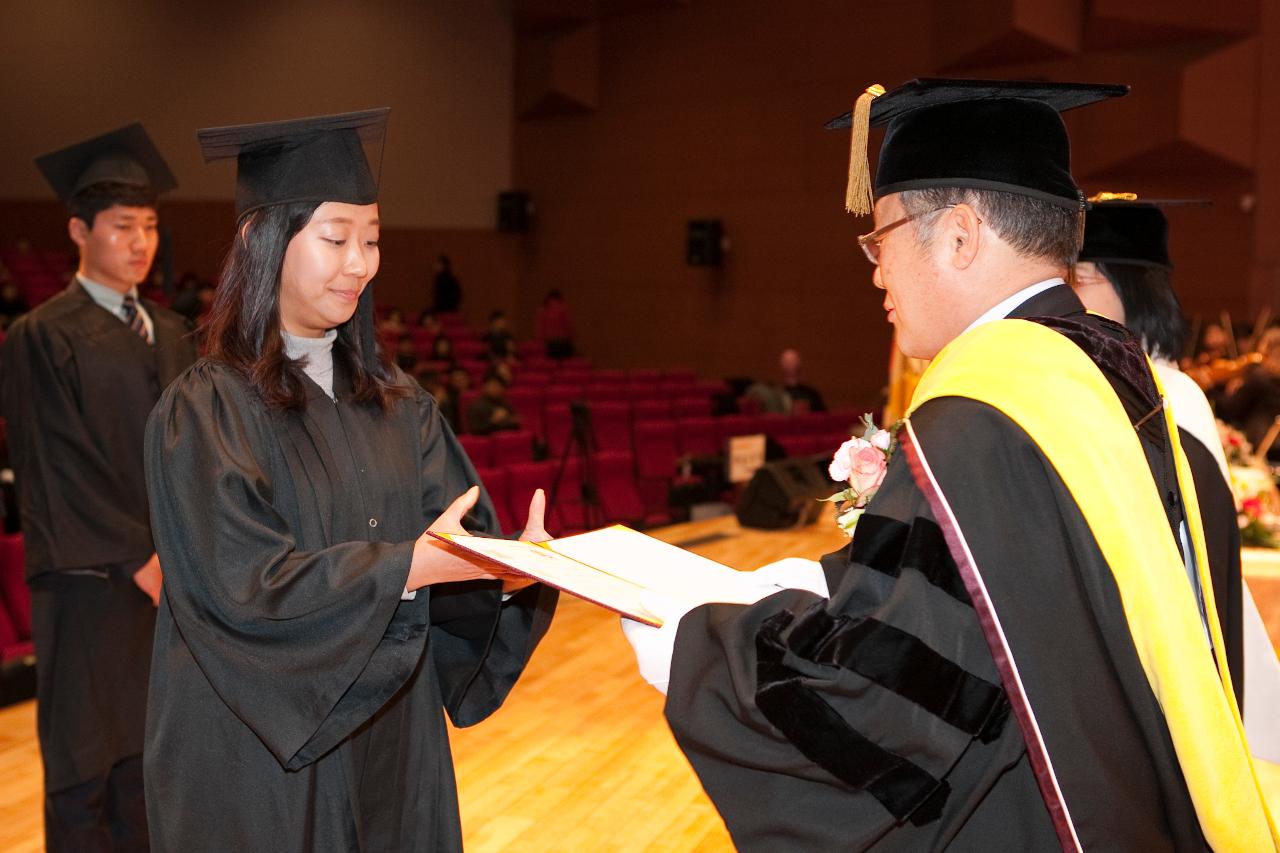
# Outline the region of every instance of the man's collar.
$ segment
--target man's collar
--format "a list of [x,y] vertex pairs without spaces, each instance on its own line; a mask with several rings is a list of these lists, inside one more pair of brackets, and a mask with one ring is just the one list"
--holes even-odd
[[1065,285],[1065,280],[1059,276],[1030,285],[1016,292],[987,310],[971,323],[964,331],[967,332],[989,322],[1006,318],[1017,308],[1024,303],[1055,286]]
[[[107,309],[117,312],[123,307],[125,295],[111,287],[99,283],[88,278],[81,273],[76,273],[76,279],[81,285],[98,304]],[[128,293],[136,299],[138,298],[136,285]]]

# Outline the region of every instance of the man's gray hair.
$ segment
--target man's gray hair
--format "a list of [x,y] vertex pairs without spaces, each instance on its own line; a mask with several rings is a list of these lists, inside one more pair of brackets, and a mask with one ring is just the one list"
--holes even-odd
[[[961,203],[971,206],[986,225],[1023,257],[1048,260],[1068,268],[1075,264],[1080,246],[1080,212],[1047,201],[1009,192],[963,188],[941,187],[901,192],[900,200],[905,212],[910,215],[919,215],[931,210]],[[937,216],[926,216],[914,222],[917,240],[923,245],[931,241]]]

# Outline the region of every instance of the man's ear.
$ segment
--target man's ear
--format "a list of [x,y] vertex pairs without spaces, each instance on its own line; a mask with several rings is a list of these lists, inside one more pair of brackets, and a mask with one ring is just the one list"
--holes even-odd
[[71,217],[68,221],[67,227],[70,238],[78,247],[83,248],[88,241],[90,232],[90,226],[86,221],[78,217]]
[[949,210],[945,222],[945,244],[949,252],[952,265],[957,269],[967,269],[974,261],[984,242],[984,236],[981,230],[982,220],[969,204],[959,203]]

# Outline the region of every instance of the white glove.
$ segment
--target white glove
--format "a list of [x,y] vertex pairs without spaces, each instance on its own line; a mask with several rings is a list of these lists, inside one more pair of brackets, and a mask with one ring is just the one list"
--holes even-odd
[[793,557],[774,562],[749,573],[749,579],[767,590],[766,594],[772,594],[781,589],[799,589],[809,591],[823,598],[830,598],[825,574],[820,564],[816,561]]
[[681,617],[695,605],[650,592],[643,592],[640,599],[645,608],[663,621],[662,627],[656,627],[627,618],[621,618],[622,631],[633,648],[641,675],[644,680],[664,695],[667,693],[675,639]]

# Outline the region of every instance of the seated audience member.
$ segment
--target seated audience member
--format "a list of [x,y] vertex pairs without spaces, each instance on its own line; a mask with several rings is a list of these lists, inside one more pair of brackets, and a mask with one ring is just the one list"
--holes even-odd
[[449,394],[444,379],[438,370],[424,366],[419,366],[414,370],[413,375],[418,384],[434,398],[438,405],[442,405]]
[[432,353],[431,360],[435,361],[453,363],[456,359],[454,349],[450,339],[443,336],[436,337],[432,345]]
[[515,357],[517,353],[516,342],[508,327],[507,318],[504,311],[496,310],[491,313],[489,320],[489,328],[483,336],[483,340],[487,348],[487,354],[491,360],[497,361]]
[[468,432],[478,435],[485,435],[504,430],[518,429],[520,425],[519,417],[506,399],[507,384],[497,372],[489,371],[484,378],[481,396],[472,401],[467,410],[466,416]]
[[536,330],[537,338],[544,342],[547,357],[555,359],[569,358],[575,354],[573,328],[566,300],[558,288],[549,291],[537,312],[536,321]]
[[414,367],[418,361],[415,345],[411,337],[406,334],[402,334],[397,342],[395,354],[395,361],[398,367],[407,372],[412,372]]
[[[1218,406],[1218,415],[1226,422],[1240,429],[1256,449],[1280,414],[1280,329],[1272,329],[1265,332],[1258,348],[1263,355],[1262,362],[1251,367],[1243,377],[1229,384]],[[1276,442],[1268,450],[1268,459],[1280,459],[1280,442]]]
[[419,314],[418,321],[418,325],[428,333],[432,341],[442,333],[443,327],[434,310],[430,308],[426,308]]
[[438,400],[442,415],[457,434],[463,431],[461,404],[462,395],[470,388],[470,376],[466,369],[455,364],[449,368],[444,400]]
[[827,409],[819,391],[800,382],[801,358],[795,349],[786,349],[781,354],[779,363],[782,379],[780,383],[762,381],[753,383],[746,391],[746,396],[757,403],[761,411],[767,413],[782,414],[799,413],[811,411],[823,412]]
[[0,329],[7,329],[12,322],[28,310],[27,302],[14,282],[6,277],[0,283]]
[[789,410],[793,412],[826,412],[826,407],[822,395],[818,390],[800,381],[802,362],[798,351],[789,348],[782,352],[780,358],[780,367],[783,378],[782,389],[790,402]]
[[387,312],[386,316],[379,324],[379,331],[388,334],[403,335],[408,331],[404,321],[403,312],[398,308],[392,308]]
[[215,289],[213,285],[207,282],[202,282],[198,289],[197,294],[199,306],[197,317],[197,324],[202,323],[211,313],[215,295]]
[[171,305],[171,309],[193,321],[198,317],[201,308],[199,293],[201,282],[197,274],[192,271],[186,271],[177,283]]

